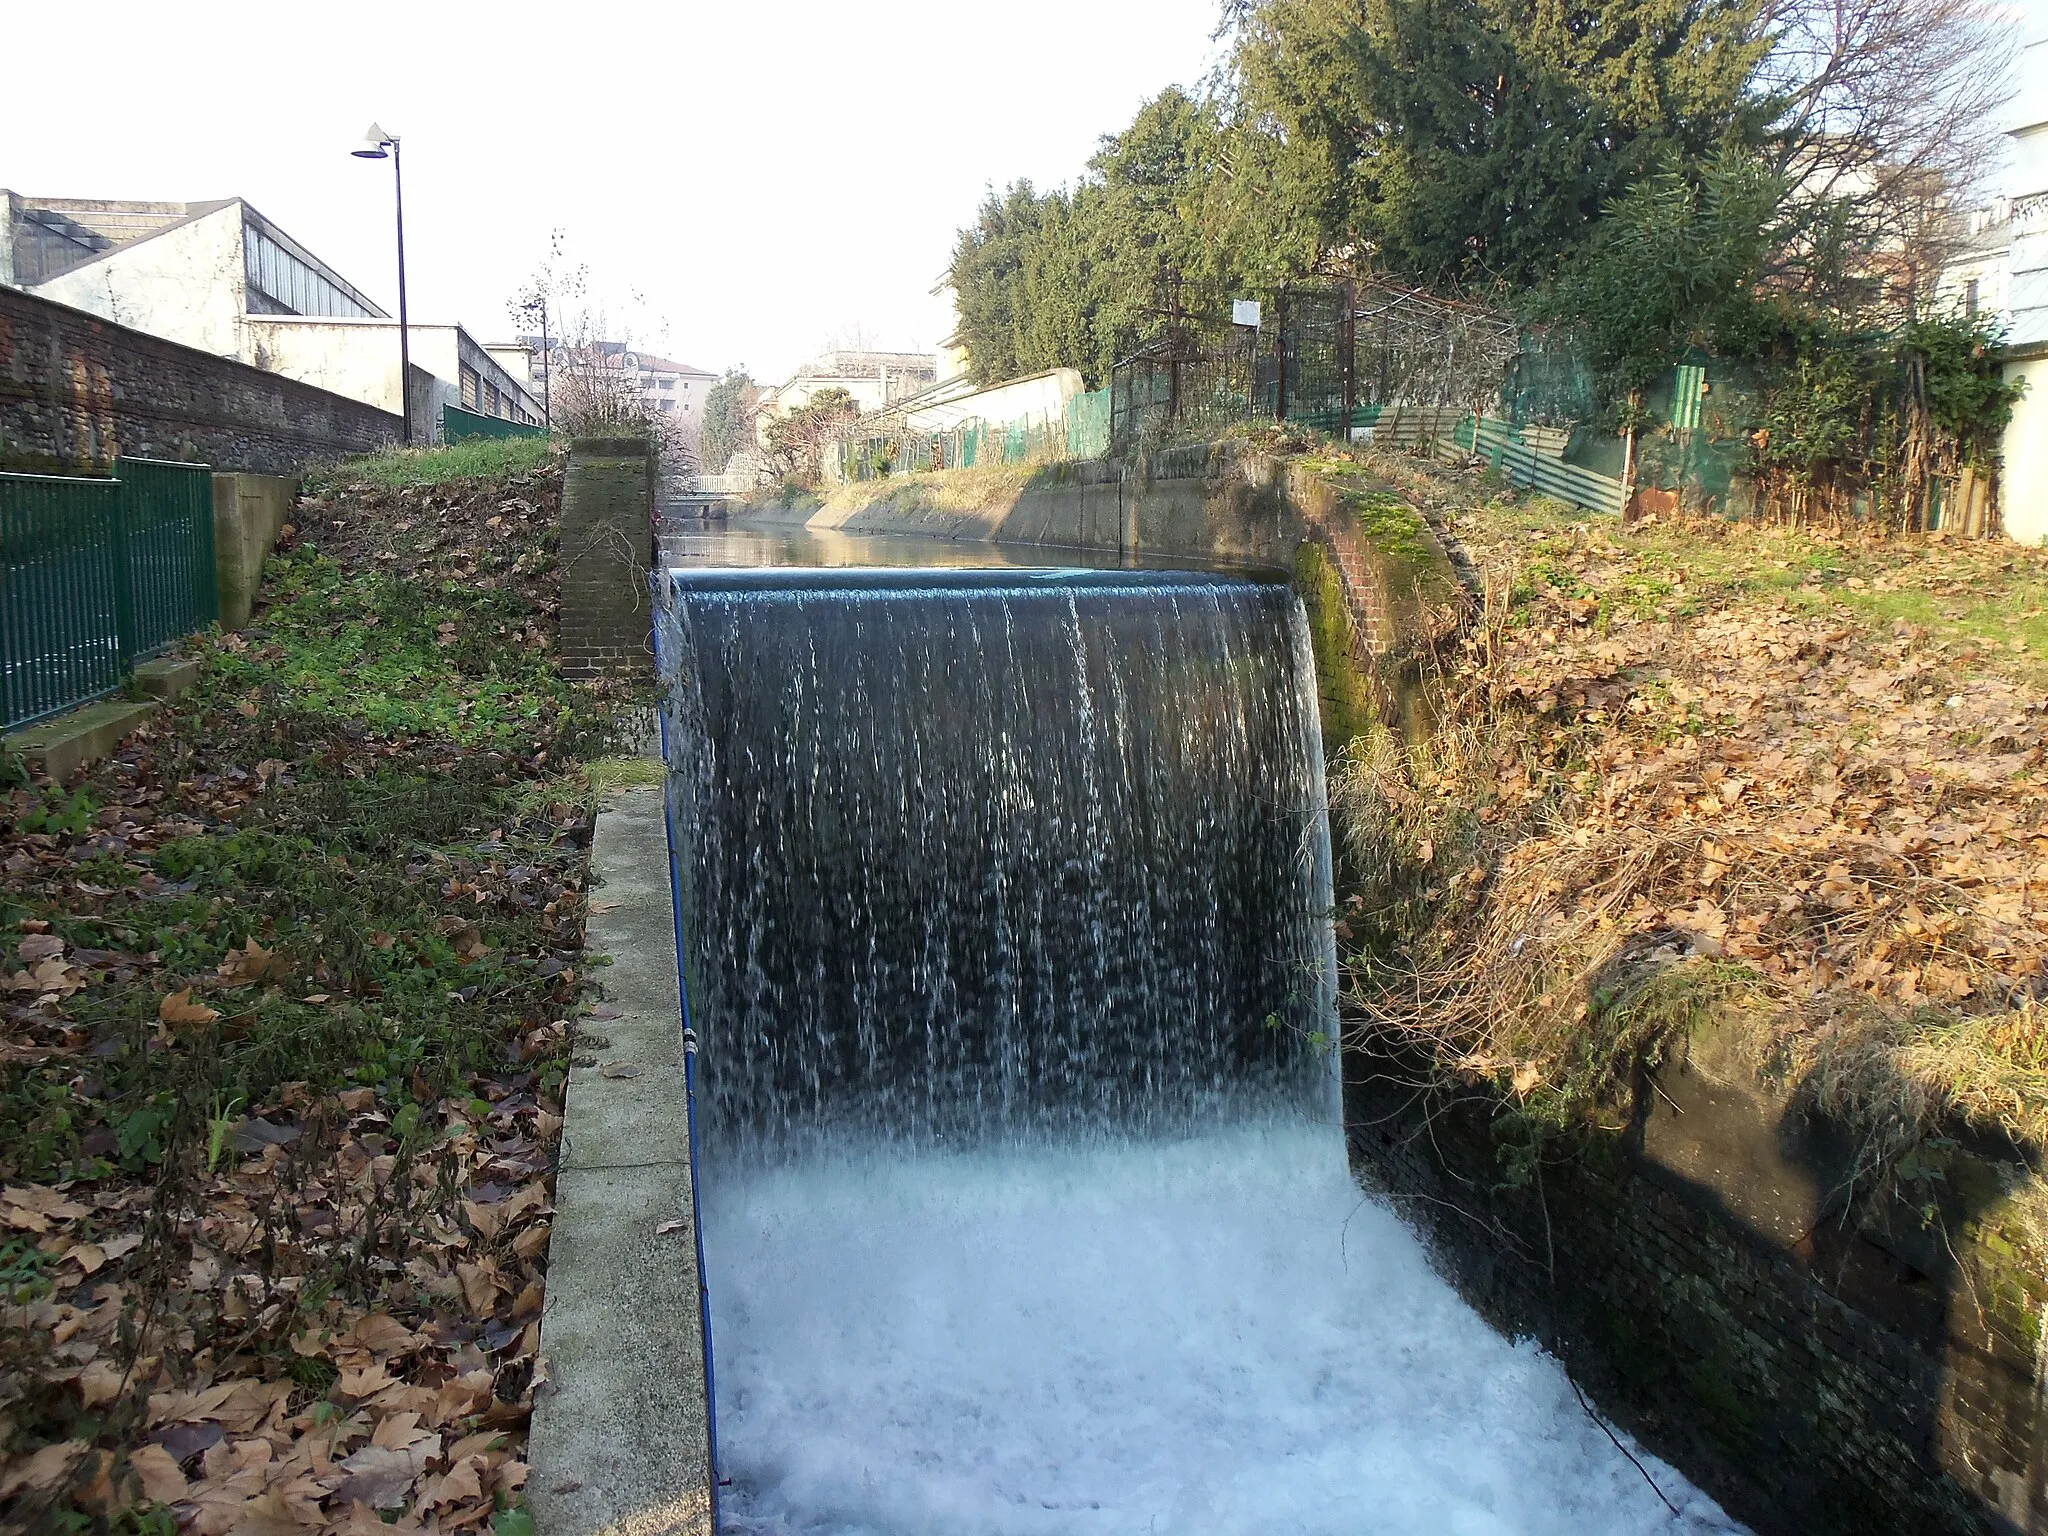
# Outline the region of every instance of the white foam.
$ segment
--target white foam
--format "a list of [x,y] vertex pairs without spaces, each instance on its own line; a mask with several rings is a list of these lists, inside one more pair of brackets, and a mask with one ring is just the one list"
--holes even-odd
[[828,1536],[1038,1536],[1042,1533],[1303,1536],[1579,1536],[1740,1530],[1667,1464],[1643,1458],[1683,1514],[1676,1519],[1577,1404],[1555,1360],[1497,1335],[1431,1270],[1411,1232],[1352,1183],[1328,1127],[1238,1129],[1188,1143],[1015,1154],[846,1157],[766,1170],[705,1191],[727,1530]]

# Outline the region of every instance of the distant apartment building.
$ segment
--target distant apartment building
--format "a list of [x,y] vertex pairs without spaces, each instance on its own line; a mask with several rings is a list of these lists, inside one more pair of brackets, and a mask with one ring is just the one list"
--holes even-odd
[[[181,203],[26,197],[0,188],[0,281],[128,327],[250,364],[396,413],[403,407],[396,319],[241,199]],[[541,408],[529,388],[460,325],[413,322],[407,327],[413,373],[411,401],[415,438],[428,442],[439,437],[442,405],[451,404],[503,419],[539,424]]]
[[756,432],[764,446],[769,423],[806,405],[819,393],[836,388],[850,395],[862,415],[929,389],[939,378],[938,360],[933,354],[842,350],[825,353],[801,369],[784,384],[764,390],[757,407]]
[[694,445],[700,434],[705,397],[719,377],[704,369],[662,358],[620,342],[602,341],[585,345],[552,344],[552,355],[544,354],[540,337],[526,335],[513,344],[527,355],[531,388],[539,392],[551,372],[558,377],[582,368],[616,376],[639,394],[651,415],[672,419],[685,442]]
[[1972,214],[1966,247],[1943,273],[1937,297],[1948,311],[1993,318],[2003,331],[2001,357],[2005,378],[2027,385],[2003,438],[2001,499],[2005,532],[2020,543],[2048,543],[2048,38],[2027,45],[2018,75],[2023,87],[2010,110],[2010,149],[2002,193],[1989,207]]

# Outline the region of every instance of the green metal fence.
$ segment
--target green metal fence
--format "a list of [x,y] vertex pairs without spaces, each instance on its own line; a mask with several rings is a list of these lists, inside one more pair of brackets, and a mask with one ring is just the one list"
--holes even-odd
[[1625,504],[1623,483],[1539,451],[1521,440],[1517,429],[1508,422],[1489,417],[1464,417],[1454,433],[1457,448],[1480,456],[1515,483],[1588,510],[1619,514]]
[[118,458],[115,479],[96,479],[0,474],[0,727],[11,728],[114,691],[127,682],[135,661],[218,619],[209,467]]
[[544,427],[480,414],[452,405],[444,404],[442,413],[444,442],[454,442],[472,438],[486,438],[501,439],[547,436]]
[[130,653],[137,658],[157,652],[183,636],[218,620],[218,611],[211,472],[208,466],[126,458],[115,461],[123,531],[126,542],[133,625],[130,634]]

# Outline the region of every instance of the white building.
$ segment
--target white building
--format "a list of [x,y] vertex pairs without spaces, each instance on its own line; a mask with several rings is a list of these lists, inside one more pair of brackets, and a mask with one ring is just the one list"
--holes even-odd
[[[239,198],[189,204],[27,197],[0,189],[0,281],[129,327],[253,365],[397,413],[402,403],[398,325],[382,308]],[[407,328],[414,374],[411,401],[415,439],[438,440],[442,406],[449,403],[499,418],[539,424],[540,408],[525,384],[458,325],[412,323]]]
[[502,357],[517,349],[527,358],[526,375],[534,392],[540,392],[552,368],[557,377],[573,369],[596,367],[630,377],[651,416],[673,419],[685,442],[693,447],[699,441],[705,398],[719,377],[704,369],[652,355],[624,343],[602,341],[586,346],[565,346],[555,339],[552,358],[543,355],[541,337],[526,336],[513,343],[492,346],[492,351]]
[[2024,380],[2027,386],[2004,437],[2001,497],[2007,536],[2024,543],[2048,543],[2048,39],[2039,39],[2023,50],[2019,74],[2023,89],[2016,103],[2005,192],[1989,208],[1973,216],[1970,248],[1946,269],[1938,292],[1941,299],[1959,311],[1996,315],[2005,325],[2004,369],[2007,380]]
[[783,384],[764,390],[757,405],[756,432],[764,447],[769,423],[810,403],[816,395],[835,388],[849,394],[860,414],[867,414],[930,388],[938,379],[937,361],[932,354],[867,351],[834,351],[813,360]]

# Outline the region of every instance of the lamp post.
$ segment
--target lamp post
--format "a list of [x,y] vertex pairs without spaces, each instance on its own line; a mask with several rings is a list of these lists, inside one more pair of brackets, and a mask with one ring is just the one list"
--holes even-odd
[[391,159],[394,169],[398,270],[399,316],[401,354],[401,395],[402,441],[409,447],[413,442],[413,427],[410,412],[410,366],[403,228],[402,175],[399,137],[385,133],[374,121],[366,132],[363,145],[351,152],[354,156],[367,159]]

